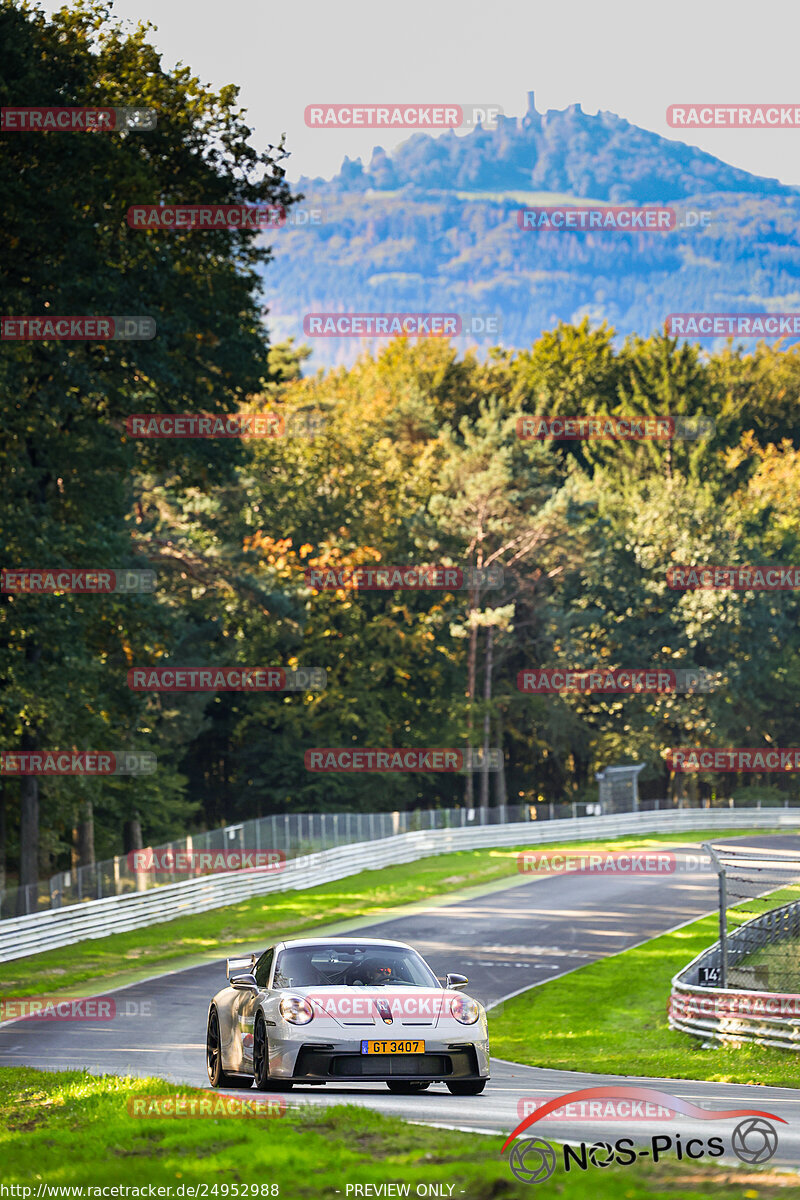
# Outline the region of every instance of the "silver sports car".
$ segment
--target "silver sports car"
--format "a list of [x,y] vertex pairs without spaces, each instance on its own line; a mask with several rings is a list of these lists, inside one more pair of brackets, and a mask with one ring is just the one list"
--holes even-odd
[[367,939],[315,938],[283,942],[266,950],[257,960],[255,954],[227,960],[228,985],[215,995],[209,1006],[207,1033],[207,1068],[212,1087],[255,1087],[265,1091],[288,1090],[296,1083],[386,1082],[391,1092],[423,1092],[431,1083],[443,1081],[454,1095],[475,1095],[482,1092],[489,1077],[489,1051],[486,1012],[481,1005],[461,992],[469,981],[462,975],[448,974],[443,987],[422,957],[405,943]]

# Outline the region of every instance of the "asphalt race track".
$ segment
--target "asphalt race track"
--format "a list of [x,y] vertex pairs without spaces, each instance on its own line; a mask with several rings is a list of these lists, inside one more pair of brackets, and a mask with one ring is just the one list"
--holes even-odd
[[[489,1005],[597,959],[635,945],[716,908],[717,878],[711,871],[677,871],[671,875],[633,877],[569,874],[491,885],[469,899],[423,905],[379,922],[350,922],[347,928],[367,936],[400,939],[418,948],[441,978],[448,971],[461,971],[471,979],[467,992]],[[48,1069],[85,1067],[96,1073],[156,1075],[177,1083],[207,1086],[204,1037],[208,1001],[225,983],[224,960],[137,983],[114,993],[118,1012],[112,1021],[19,1021],[0,1026],[0,1065],[26,1065]],[[364,1084],[295,1088],[286,1098],[290,1104],[357,1103],[416,1121],[507,1134],[519,1123],[518,1104],[524,1097],[554,1097],[582,1087],[626,1083],[661,1089],[710,1109],[745,1108],[767,1109],[791,1123],[778,1126],[780,1146],[771,1164],[800,1165],[800,1090],[581,1074],[520,1066],[495,1059],[487,1090],[479,1097],[452,1097],[443,1085],[435,1085],[425,1094],[407,1097],[390,1094],[384,1085]],[[628,1136],[645,1146],[651,1135],[680,1131],[681,1138],[722,1136],[726,1148],[720,1164],[731,1164],[730,1137],[737,1120],[711,1121],[680,1118],[613,1122],[543,1120],[528,1134],[576,1142]],[[800,849],[800,836],[747,836],[732,840],[749,846]],[[686,843],[682,852],[696,858],[700,847]]]

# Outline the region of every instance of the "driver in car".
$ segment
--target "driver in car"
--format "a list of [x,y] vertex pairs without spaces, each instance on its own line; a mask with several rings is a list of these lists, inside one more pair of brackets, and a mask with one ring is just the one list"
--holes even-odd
[[393,967],[373,959],[362,961],[352,970],[352,983],[357,986],[374,986],[389,982],[393,977]]

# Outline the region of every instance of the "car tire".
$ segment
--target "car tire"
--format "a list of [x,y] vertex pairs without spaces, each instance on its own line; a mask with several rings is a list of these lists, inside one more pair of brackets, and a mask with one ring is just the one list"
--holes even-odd
[[390,1092],[397,1094],[413,1094],[422,1093],[430,1087],[430,1082],[405,1081],[400,1080],[396,1081],[387,1081],[387,1086]]
[[452,1095],[464,1096],[479,1095],[484,1091],[487,1080],[483,1079],[481,1080],[472,1080],[447,1082],[446,1086]]
[[206,1052],[207,1071],[210,1084],[213,1088],[227,1087],[237,1089],[245,1089],[252,1087],[252,1080],[248,1077],[230,1075],[222,1069],[221,1043],[218,1014],[216,1008],[212,1008],[209,1013],[207,1029]]
[[283,1079],[277,1079],[270,1077],[268,1072],[269,1062],[268,1041],[265,1021],[260,1012],[256,1018],[254,1029],[253,1058],[255,1084],[256,1090],[269,1092],[286,1091],[291,1090],[293,1085],[291,1081]]

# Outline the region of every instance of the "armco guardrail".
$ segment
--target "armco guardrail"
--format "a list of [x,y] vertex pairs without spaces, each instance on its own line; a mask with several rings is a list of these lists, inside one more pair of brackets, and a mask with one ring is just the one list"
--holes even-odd
[[[771,992],[754,988],[722,988],[698,984],[700,968],[720,968],[722,960],[721,943],[717,942],[698,956],[672,979],[669,1009],[669,1026],[675,1029],[727,1043],[752,1042],[800,1051],[800,994]],[[736,976],[737,963],[760,947],[800,934],[800,901],[795,901],[759,915],[727,935],[728,976]]]
[[691,809],[636,813],[458,829],[418,831],[369,842],[346,845],[289,860],[281,872],[234,872],[188,880],[140,893],[111,897],[7,920],[0,924],[0,961],[9,961],[43,951],[171,920],[183,915],[202,912],[264,893],[308,888],[367,870],[413,861],[440,853],[489,847],[527,846],[546,843],[660,831],[687,831],[715,828],[797,827],[800,823],[800,809],[730,810]]
[[[151,849],[163,863],[169,856],[191,858],[194,867],[188,873],[195,878],[216,872],[202,864],[202,858],[232,852],[276,851],[288,859],[347,844],[379,840],[403,833],[437,829],[469,827],[539,819],[551,819],[631,811],[630,805],[621,810],[613,804],[565,802],[558,805],[504,805],[485,807],[378,812],[286,813],[245,821],[186,836]],[[143,853],[146,862],[149,848],[57,873],[48,880],[0,891],[0,920],[32,914],[41,910],[148,890],[152,887],[183,881],[186,872],[160,867],[158,872],[137,866],[133,856]],[[639,808],[661,807],[660,801],[642,803]]]
[[[276,851],[288,859],[348,844],[379,840],[403,833],[546,820],[651,811],[679,807],[668,800],[640,800],[612,795],[599,802],[569,802],[445,808],[386,812],[330,812],[277,814],[188,835],[168,843],[56,873],[48,879],[0,891],[0,921],[31,914],[49,908],[58,908],[80,902],[111,897],[182,881],[190,859],[189,874],[194,878],[214,873],[216,868],[202,863],[220,853]],[[153,853],[161,864],[157,871],[137,864],[134,856]],[[762,808],[760,800],[736,806],[731,798],[729,807]],[[171,869],[166,865],[171,855],[173,864],[183,858],[182,870]]]

